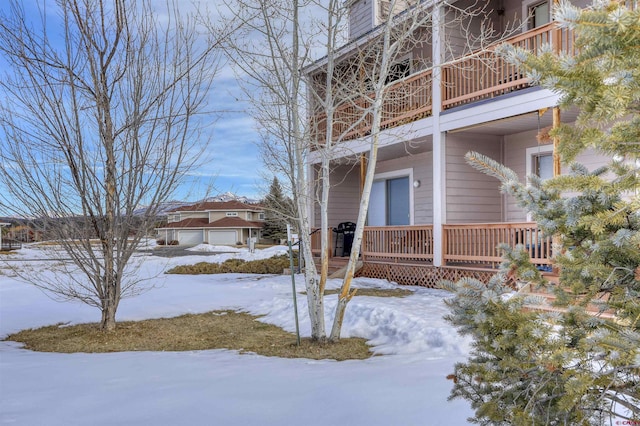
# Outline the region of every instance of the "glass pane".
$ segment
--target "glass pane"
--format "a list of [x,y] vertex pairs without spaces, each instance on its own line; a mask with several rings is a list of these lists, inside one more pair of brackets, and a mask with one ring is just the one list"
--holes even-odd
[[541,179],[545,180],[549,179],[553,177],[553,154],[547,154],[545,155],[539,155],[535,157],[535,171],[536,175],[540,177]]
[[369,203],[367,224],[370,226],[386,226],[386,201],[385,180],[374,181],[372,187]]
[[532,27],[536,28],[546,24],[550,22],[549,4],[545,0],[545,2],[531,7],[532,23]]
[[409,212],[409,177],[403,177],[401,178],[387,180],[388,220],[388,225],[409,225]]

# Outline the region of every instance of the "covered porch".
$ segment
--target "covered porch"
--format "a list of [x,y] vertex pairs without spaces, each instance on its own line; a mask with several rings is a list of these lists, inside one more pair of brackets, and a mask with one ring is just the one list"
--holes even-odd
[[[511,247],[521,246],[529,253],[530,261],[545,273],[551,273],[552,242],[550,236],[544,236],[535,222],[504,223],[447,224],[442,226],[442,263],[438,266],[433,265],[435,244],[434,240],[433,225],[424,225],[365,227],[361,249],[362,268],[359,275],[374,278],[388,279],[402,284],[435,287],[442,278],[456,280],[466,276],[487,280],[496,273],[502,258],[498,245],[505,244]],[[319,233],[315,233],[312,238],[313,251],[318,257],[320,254]],[[344,258],[334,258],[334,251],[329,249],[330,260],[343,266]]]

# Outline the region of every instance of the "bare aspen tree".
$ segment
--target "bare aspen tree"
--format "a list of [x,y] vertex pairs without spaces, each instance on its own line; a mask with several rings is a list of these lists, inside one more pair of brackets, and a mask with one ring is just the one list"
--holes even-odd
[[[101,327],[106,331],[116,327],[116,312],[122,297],[136,293],[137,284],[128,272],[131,258],[146,230],[153,227],[159,205],[175,192],[201,152],[200,130],[206,122],[202,115],[217,66],[215,40],[201,36],[194,18],[179,13],[178,5],[167,2],[163,11],[149,1],[109,0],[58,0],[53,7],[50,2],[39,2],[40,13],[32,23],[21,2],[13,1],[0,18],[0,53],[7,66],[5,76],[0,80],[1,200],[3,210],[25,217],[35,217],[41,222],[46,233],[61,244],[73,263],[73,273],[62,278],[46,279],[45,275],[28,277],[30,281],[59,298],[78,300],[101,309]],[[52,25],[52,16],[61,20]]]
[[[467,3],[462,9],[445,2],[415,2],[391,0],[381,25],[347,45],[345,31],[350,2],[336,1],[283,2],[238,0],[228,4],[234,18],[230,21],[242,29],[228,44],[232,62],[237,66],[255,117],[263,136],[261,147],[265,161],[278,172],[288,177],[296,203],[307,268],[305,275],[313,339],[325,340],[323,292],[328,275],[329,247],[329,224],[328,207],[331,189],[330,178],[334,166],[340,158],[354,158],[355,154],[344,149],[346,141],[361,138],[368,148],[365,180],[363,184],[354,239],[334,318],[329,340],[338,340],[347,304],[356,293],[350,287],[356,270],[376,165],[381,133],[386,130],[401,142],[405,135],[386,129],[386,121],[411,106],[409,100],[415,92],[431,85],[430,78],[414,86],[403,82],[409,78],[398,67],[399,60],[413,50],[430,46],[433,7],[447,7],[448,16],[440,25],[458,28],[460,39],[466,40],[464,46],[450,46],[449,50],[471,52],[484,47],[500,37],[488,26],[479,31],[468,23],[486,15],[487,2]],[[316,270],[306,230],[312,229],[308,210],[316,205],[320,220],[321,246],[320,270]],[[435,67],[432,59],[414,63],[415,72]],[[315,171],[305,170],[310,154],[317,159]],[[311,57],[322,58],[312,62]]]
[[291,191],[295,207],[295,216],[290,218],[299,230],[305,266],[305,282],[312,339],[322,341],[326,339],[323,293],[328,274],[328,237],[326,227],[321,230],[322,254],[320,273],[316,267],[311,248],[311,235],[310,206],[317,201],[314,197],[314,187],[308,176],[307,157],[310,150],[318,147],[317,141],[312,137],[307,121],[307,101],[313,87],[306,83],[305,67],[312,63],[313,48],[332,56],[338,45],[345,10],[341,1],[331,0],[324,4],[313,2],[260,0],[256,1],[235,0],[228,2],[225,14],[230,15],[228,26],[238,28],[225,46],[230,59],[238,73],[238,78],[250,104],[250,112],[258,124],[262,139],[260,146],[265,164],[274,174],[286,177],[285,187]]

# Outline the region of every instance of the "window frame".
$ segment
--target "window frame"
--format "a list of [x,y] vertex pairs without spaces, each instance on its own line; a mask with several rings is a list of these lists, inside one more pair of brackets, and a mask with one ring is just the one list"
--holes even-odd
[[540,145],[535,147],[530,147],[526,149],[526,173],[527,185],[529,182],[529,176],[530,176],[536,173],[535,167],[536,157],[542,156],[553,155],[553,144],[548,144],[544,145]]
[[[413,177],[413,168],[409,168],[380,173],[374,175],[374,182],[379,181],[385,181],[385,209],[388,209],[388,196],[386,192],[387,181],[394,179],[408,177],[409,193],[409,226],[414,224],[414,196],[415,188],[413,185],[414,178]],[[376,225],[379,226],[392,226],[386,224],[388,221],[388,211],[385,211],[385,225]],[[369,219],[367,214],[367,224]]]
[[533,10],[543,4],[547,4],[548,10],[548,23],[552,21],[552,3],[548,0],[525,0],[522,4],[522,18],[523,24],[526,23],[526,25],[522,25],[523,29],[522,30],[523,33],[532,30],[538,27],[534,27],[534,19]]

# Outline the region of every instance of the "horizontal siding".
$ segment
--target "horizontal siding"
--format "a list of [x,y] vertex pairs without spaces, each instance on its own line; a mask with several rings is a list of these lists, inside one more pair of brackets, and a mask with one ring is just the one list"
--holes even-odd
[[181,212],[180,215],[180,220],[183,220],[193,218],[208,218],[208,212],[190,212],[192,213]]
[[349,15],[349,31],[350,39],[354,39],[365,33],[373,28],[372,18],[373,14],[372,8],[374,0],[360,0],[355,2],[350,8]]
[[[526,180],[526,150],[528,147],[537,146],[537,129],[525,132],[505,136],[504,151],[504,164],[515,172],[522,183]],[[516,200],[511,196],[506,196],[505,207],[505,221],[510,222],[519,222],[527,220],[526,212],[516,205]]]
[[502,138],[494,136],[455,133],[446,135],[446,199],[447,223],[461,223],[498,222],[502,220],[502,200],[497,180],[474,169],[466,163],[464,157],[466,153],[473,150],[501,161]]
[[[445,19],[446,25],[446,33],[444,45],[446,61],[453,59],[458,58],[464,54],[475,51],[481,48],[479,41],[486,45],[488,41],[480,36],[484,28],[491,24],[483,18],[477,17],[473,17],[468,14],[461,14],[459,10],[467,8],[473,10],[478,8],[478,2],[475,0],[462,0],[455,3],[455,7],[449,7],[446,13]],[[499,0],[489,0],[486,8],[486,12],[498,10]],[[495,12],[490,14],[488,18],[496,28],[500,28],[498,15]],[[469,37],[469,33],[479,40],[474,44],[474,40]]]
[[[338,166],[333,168],[330,178],[331,187],[330,191],[328,211],[328,219],[330,227],[336,227],[339,223],[349,221],[356,222],[358,213],[360,196],[359,166]],[[316,221],[316,227],[320,227],[320,211],[318,206],[315,217]]]

